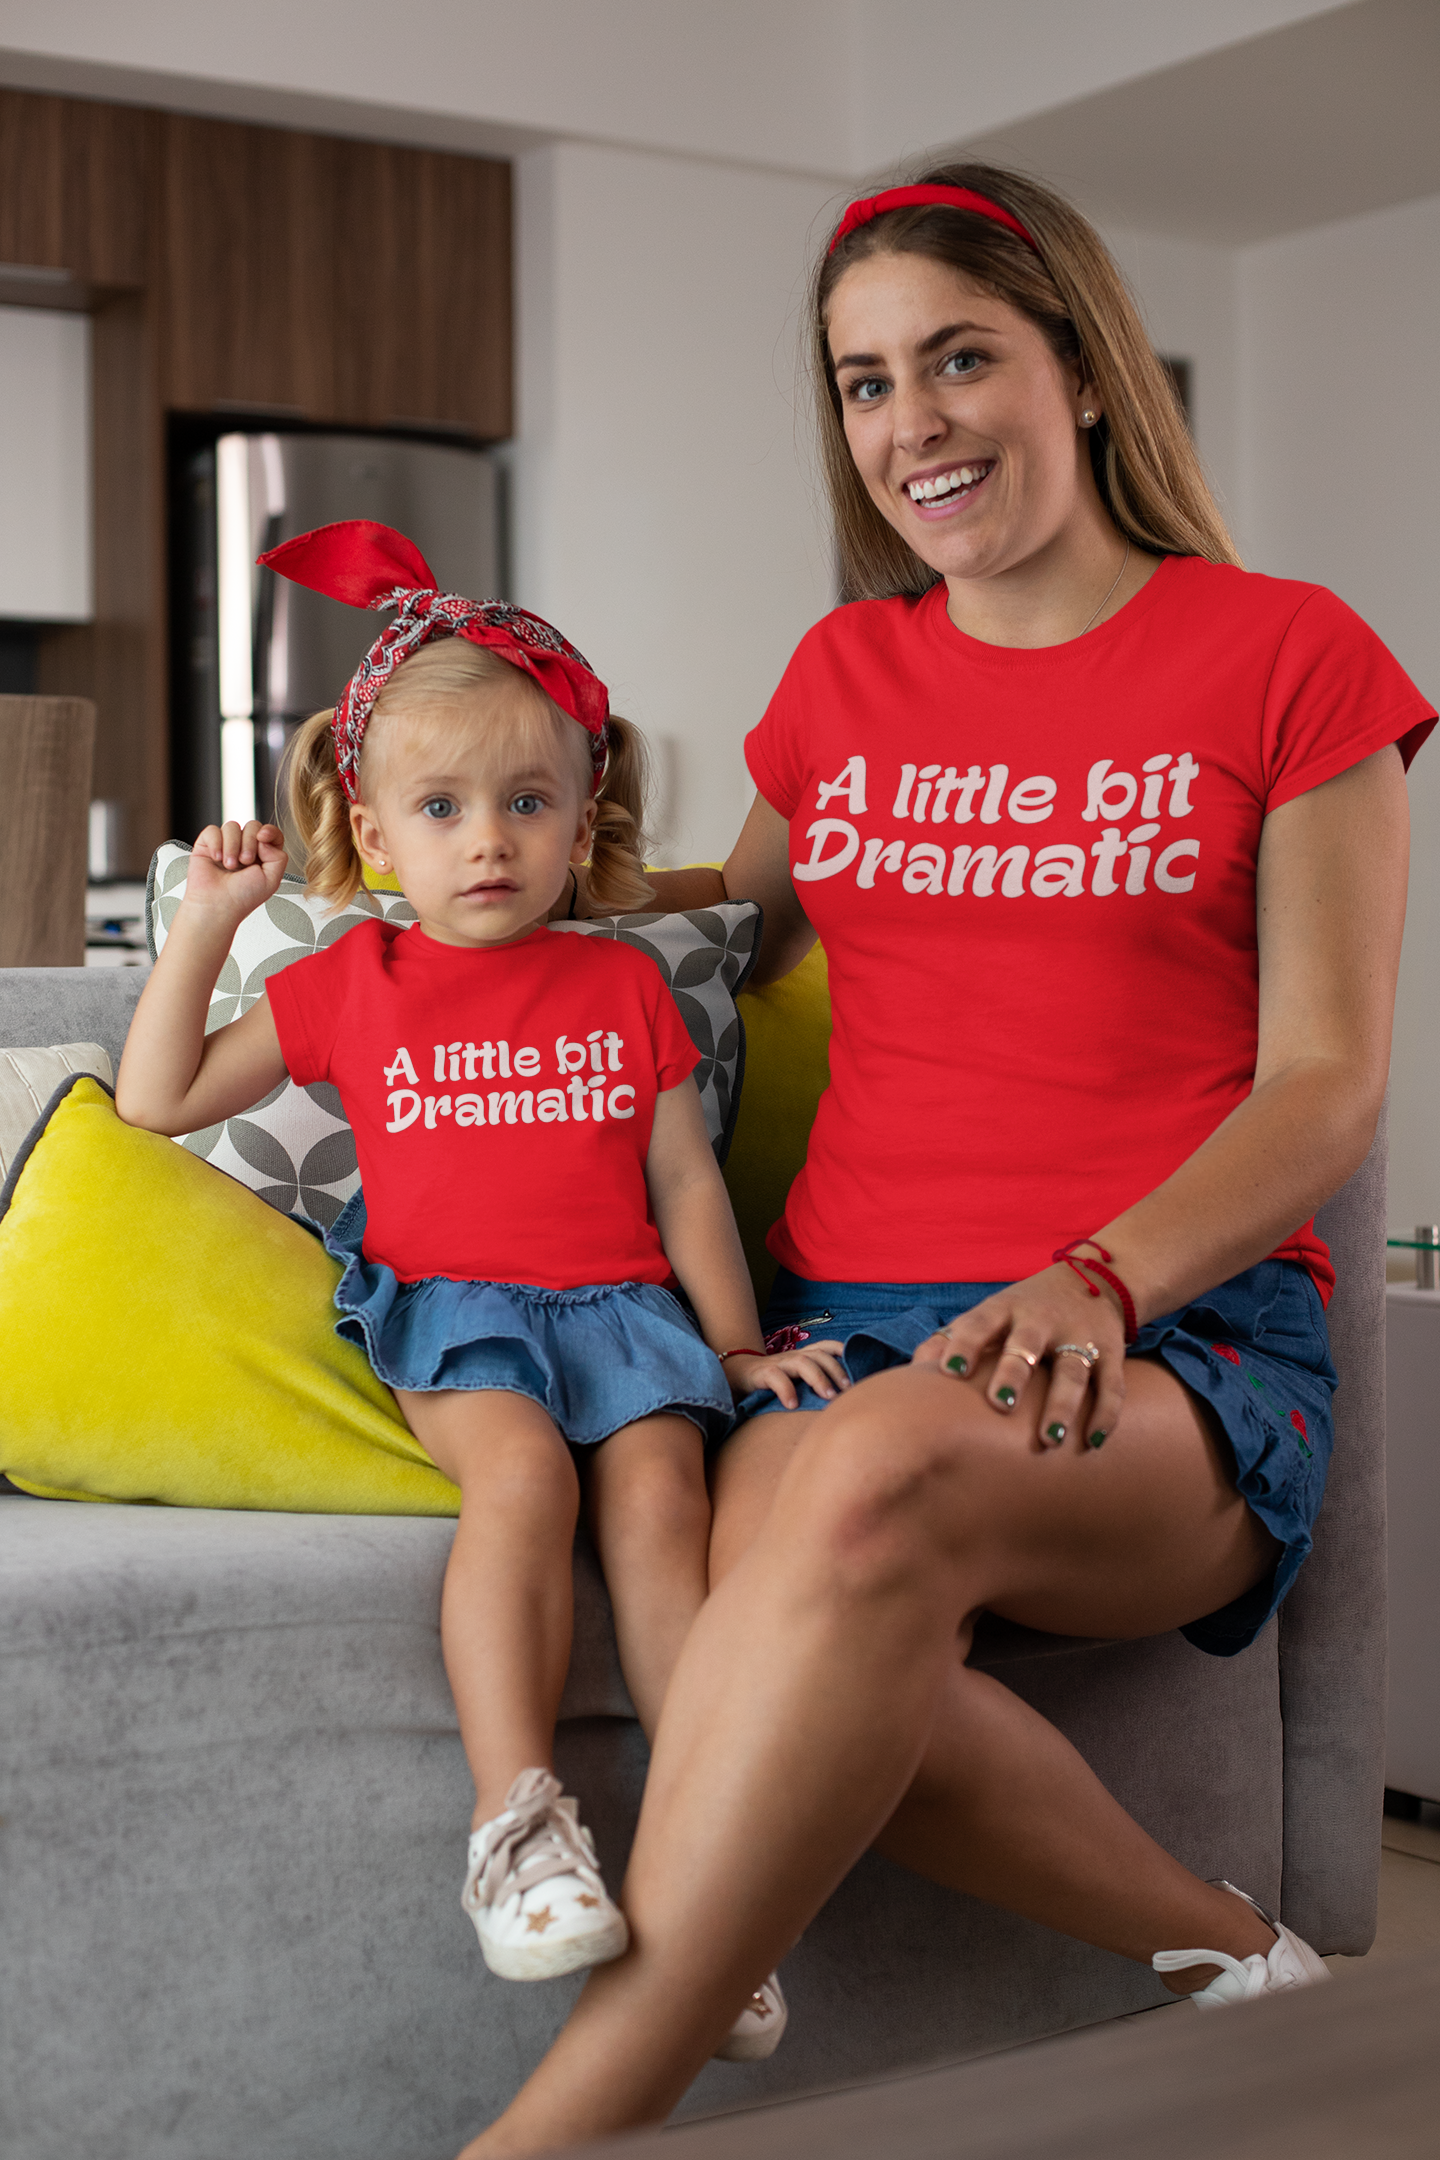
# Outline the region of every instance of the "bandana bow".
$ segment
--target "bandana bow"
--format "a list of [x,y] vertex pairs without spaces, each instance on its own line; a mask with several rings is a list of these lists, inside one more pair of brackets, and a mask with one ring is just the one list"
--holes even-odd
[[357,801],[360,748],[376,699],[398,666],[433,638],[455,634],[489,650],[533,676],[552,701],[590,733],[596,784],[603,778],[608,755],[608,692],[580,653],[542,618],[504,601],[473,602],[457,594],[443,593],[419,550],[400,532],[371,520],[346,520],[304,533],[262,554],[258,561],[290,580],[355,607],[396,610],[395,618],[374,642],[335,704],[333,730],[339,779],[347,799]]

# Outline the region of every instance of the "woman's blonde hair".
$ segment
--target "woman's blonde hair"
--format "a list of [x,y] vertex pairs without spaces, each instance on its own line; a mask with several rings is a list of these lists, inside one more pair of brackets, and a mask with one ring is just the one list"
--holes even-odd
[[956,163],[915,174],[915,184],[967,187],[1013,213],[1035,238],[1039,253],[996,222],[942,205],[894,209],[854,230],[815,266],[811,298],[811,358],[823,470],[835,524],[844,599],[921,594],[939,579],[883,517],[856,470],[844,433],[843,411],[829,351],[828,316],[835,287],[848,268],[873,255],[915,253],[946,265],[1025,315],[1043,333],[1061,363],[1076,367],[1097,392],[1103,413],[1088,439],[1098,490],[1119,531],[1143,549],[1238,565],[1239,555],[1209,489],[1170,377],[1153,350],[1118,267],[1089,221],[1054,191],[1026,175],[978,163]]
[[[377,698],[363,741],[360,763],[361,799],[385,755],[390,727],[402,717],[458,720],[480,690],[512,694],[504,725],[535,731],[537,738],[559,743],[574,762],[582,802],[594,795],[597,806],[587,881],[588,899],[594,912],[626,912],[649,906],[652,891],[643,871],[644,816],[648,790],[648,757],[643,735],[631,724],[612,712],[608,724],[609,758],[603,782],[595,788],[590,736],[523,671],[491,651],[459,637],[445,637],[426,644],[397,668]],[[352,899],[363,883],[363,866],[352,835],[349,802],[340,783],[332,735],[333,708],[315,713],[299,728],[283,759],[277,790],[279,813],[293,857],[304,863],[308,891],[341,908]]]

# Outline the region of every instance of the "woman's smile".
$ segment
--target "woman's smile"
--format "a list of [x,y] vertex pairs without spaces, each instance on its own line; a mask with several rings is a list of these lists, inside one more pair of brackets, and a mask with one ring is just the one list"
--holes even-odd
[[902,484],[917,512],[928,524],[952,516],[973,501],[994,470],[997,460],[989,458],[932,468],[912,475]]

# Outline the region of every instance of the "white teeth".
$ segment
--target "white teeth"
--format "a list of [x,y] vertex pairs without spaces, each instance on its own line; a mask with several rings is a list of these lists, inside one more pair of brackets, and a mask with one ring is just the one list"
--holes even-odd
[[984,477],[986,468],[963,466],[946,474],[907,484],[907,491],[915,502],[940,499],[957,490],[971,486]]

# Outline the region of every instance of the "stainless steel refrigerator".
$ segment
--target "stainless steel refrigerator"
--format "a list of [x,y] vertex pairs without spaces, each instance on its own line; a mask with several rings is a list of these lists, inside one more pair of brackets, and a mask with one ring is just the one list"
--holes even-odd
[[346,518],[371,518],[398,528],[418,544],[443,588],[478,598],[505,597],[501,473],[486,451],[402,439],[322,432],[238,429],[187,453],[179,473],[172,533],[172,593],[176,612],[173,804],[178,837],[187,838],[219,817],[274,816],[277,768],[292,732],[310,713],[330,704],[388,617],[347,606],[281,579],[255,562],[258,554],[303,531]]

